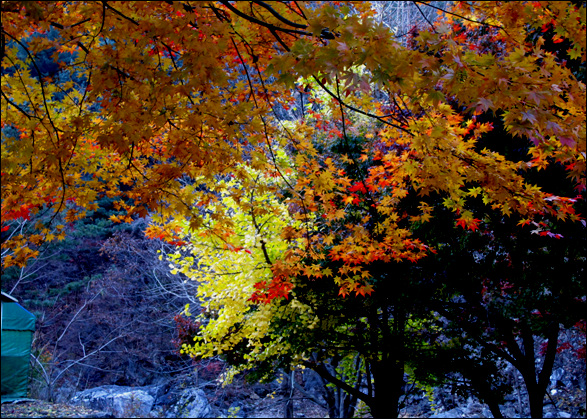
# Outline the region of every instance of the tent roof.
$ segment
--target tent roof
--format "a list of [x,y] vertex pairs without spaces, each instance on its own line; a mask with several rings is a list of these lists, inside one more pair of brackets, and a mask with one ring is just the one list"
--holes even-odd
[[2,291],[1,294],[1,301],[4,302],[18,302],[18,300],[10,295]]
[[2,330],[26,330],[35,331],[35,316],[17,303],[13,302],[2,302]]

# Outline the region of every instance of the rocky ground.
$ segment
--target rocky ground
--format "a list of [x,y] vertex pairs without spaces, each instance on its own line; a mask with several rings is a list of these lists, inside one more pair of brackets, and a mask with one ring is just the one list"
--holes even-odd
[[[257,386],[242,388],[221,388],[205,392],[211,407],[205,417],[270,418],[284,417],[285,407],[290,395],[282,392],[273,385]],[[410,398],[408,406],[402,410],[400,417],[411,418],[492,418],[491,414],[486,406],[473,399],[452,398],[441,395],[439,390],[435,396],[434,405],[423,395],[415,395]],[[1,413],[3,418],[7,417],[12,418],[23,417],[27,418],[56,417],[103,418],[116,417],[169,417],[169,412],[153,411],[147,415],[114,415],[110,412],[87,408],[82,406],[63,403],[51,403],[40,401],[27,401],[22,403],[2,405]],[[585,417],[585,390],[574,399],[576,406],[569,406],[554,397],[545,406],[544,417],[555,418]],[[293,396],[293,418],[328,418],[328,412],[296,391]],[[521,411],[516,394],[514,400],[508,401],[501,409],[505,417],[528,417],[527,412]],[[370,417],[369,415],[363,416],[359,410],[355,417]]]
[[2,418],[108,418],[114,417],[106,412],[97,411],[80,406],[74,406],[64,403],[54,403],[38,400],[25,400],[15,403],[4,403],[1,407],[1,414]]
[[[290,393],[287,381],[282,378],[266,384],[252,384],[238,378],[229,386],[220,386],[218,378],[221,371],[214,370],[207,375],[187,374],[171,379],[162,379],[148,386],[103,386],[76,393],[73,399],[64,396],[58,397],[59,404],[28,399],[20,403],[7,403],[2,405],[1,412],[2,417],[72,417],[95,418],[118,417],[229,417],[250,418],[285,417],[287,401],[293,401],[293,413],[289,416],[297,418],[328,417],[327,409],[312,401],[311,396],[321,401],[320,388],[310,370],[296,373],[296,382],[300,389]],[[585,360],[571,350],[561,350],[556,359],[544,407],[544,418],[565,418],[586,417],[586,399]],[[474,398],[458,396],[449,386],[434,389],[430,398],[418,389],[406,398],[400,417],[441,418],[492,418],[488,407]],[[513,418],[530,417],[526,393],[521,376],[510,366],[506,370],[514,389],[508,396],[501,408],[503,416]],[[370,417],[365,412],[358,409],[354,417]],[[575,344],[573,336],[565,336],[566,341]],[[56,394],[69,394],[63,389]]]
[[[237,379],[233,384],[223,387],[213,380],[195,382],[192,376],[185,377],[151,386],[139,387],[104,386],[83,392],[94,395],[86,397],[86,402],[80,404],[75,398],[66,403],[51,403],[30,399],[21,403],[2,404],[1,417],[24,417],[28,418],[59,417],[103,418],[114,417],[227,417],[250,418],[285,418],[287,400],[293,401],[293,418],[328,418],[328,410],[311,401],[308,396],[320,397],[317,391],[307,386],[309,380],[298,378],[298,383],[306,386],[306,393],[295,390],[292,396],[281,379],[267,384],[248,384]],[[406,404],[399,417],[414,418],[492,418],[487,406],[472,397],[466,398],[454,394],[449,387],[435,389],[431,401],[422,391],[415,391],[406,400]],[[545,399],[544,418],[564,418],[585,417],[585,373],[572,370],[573,364],[559,365],[553,371],[548,395]],[[513,418],[529,417],[529,410],[525,401],[527,396],[519,375],[513,392],[507,396],[505,404],[501,406],[502,415]],[[121,397],[108,405],[101,404],[106,399],[104,391]],[[354,417],[371,417],[359,409]],[[77,399],[82,399],[82,393],[77,393]],[[180,411],[177,406],[183,406]]]

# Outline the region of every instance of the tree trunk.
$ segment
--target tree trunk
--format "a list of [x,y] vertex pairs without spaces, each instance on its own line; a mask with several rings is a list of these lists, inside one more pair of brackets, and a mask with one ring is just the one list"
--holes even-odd
[[288,385],[289,387],[289,392],[288,399],[285,405],[284,410],[284,418],[293,418],[294,416],[293,400],[294,388],[295,372],[296,371],[292,370],[289,375]]
[[[499,405],[498,398],[492,390],[490,385],[487,380],[487,377],[480,373],[478,377],[471,377],[471,384],[477,391],[481,400],[488,405],[493,417],[497,419],[503,419],[503,416],[500,410]],[[469,367],[474,369],[474,366]]]
[[491,412],[493,417],[497,419],[503,419],[504,417],[500,410],[499,405],[495,400],[488,400],[486,402]]
[[522,375],[527,388],[530,410],[530,414],[533,419],[543,418],[543,404],[544,398],[554,363],[558,341],[559,327],[558,323],[552,322],[547,333],[548,342],[543,364],[541,371],[537,374],[535,365],[534,340],[532,332],[528,327],[522,327],[522,339],[524,350],[523,356],[519,360],[518,369]]
[[389,320],[387,309],[383,307],[383,314],[381,320],[382,334],[381,361],[372,363],[372,368],[375,386],[375,392],[373,402],[371,407],[371,412],[374,418],[397,418],[399,415],[399,399],[404,393],[404,343],[404,337],[406,316],[404,312],[399,306],[393,307],[393,323],[392,330],[389,330]]
[[373,400],[370,407],[373,418],[397,418],[399,415],[399,398],[403,395],[404,373],[403,362],[387,358],[372,365],[372,369],[375,383],[375,392]]

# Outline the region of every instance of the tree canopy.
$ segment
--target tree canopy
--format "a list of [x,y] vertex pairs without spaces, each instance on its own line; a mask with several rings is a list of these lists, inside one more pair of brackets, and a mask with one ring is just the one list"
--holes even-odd
[[[218,175],[247,179],[239,164],[281,173],[273,149],[286,146],[297,150],[296,169],[305,177],[295,185],[299,205],[309,212],[317,205],[325,205],[327,220],[339,218],[341,210],[330,204],[335,197],[353,206],[352,193],[366,195],[373,214],[386,219],[380,234],[381,256],[369,251],[369,241],[358,230],[350,243],[333,251],[341,256],[354,246],[357,263],[364,257],[417,257],[425,249],[408,238],[393,207],[411,187],[423,196],[439,190],[463,227],[474,229],[478,222],[466,202],[477,195],[506,215],[517,214],[526,223],[538,216],[579,219],[573,212],[574,196],[557,196],[523,180],[520,172],[563,164],[580,193],[585,188],[585,88],[556,54],[543,49],[544,37],[528,40],[529,34],[553,28],[553,42],[568,43],[568,59],[585,61],[584,9],[565,2],[500,5],[496,3],[459,4],[439,26],[426,28],[414,38],[414,48],[403,48],[388,28],[373,21],[371,7],[362,4],[231,2],[207,3],[9,2],[2,4],[2,218],[6,232],[10,221],[43,211],[52,214],[67,210],[67,221],[80,217],[103,195],[118,197],[129,218],[155,211],[163,222],[178,215],[189,218],[193,228],[201,222],[200,208],[217,199]],[[350,115],[364,116],[374,122],[371,157],[381,162],[356,186],[330,160],[316,162],[312,136],[323,128],[302,123],[295,131],[283,129],[274,121],[276,106],[289,106],[293,87],[309,77],[333,100],[328,122],[342,137],[355,128]],[[492,126],[474,121],[481,112],[499,113],[509,133],[530,142],[529,154],[514,162],[488,148],[477,150],[474,145]],[[34,253],[34,246],[63,232],[62,225],[51,231],[46,223],[37,223],[34,234],[14,234],[2,244],[13,251],[2,259],[5,266],[23,262]],[[172,240],[173,233],[168,229],[158,233]],[[393,190],[372,198],[372,191]],[[468,28],[480,33],[467,39]],[[317,235],[307,236],[313,249]]]
[[[201,281],[200,294],[210,306],[200,337],[185,349],[199,357],[232,352],[260,362],[281,355],[301,364],[310,362],[288,328],[278,323],[289,317],[310,331],[321,322],[318,312],[333,298],[341,310],[353,311],[356,301],[363,302],[351,318],[324,325],[344,342],[369,335],[376,348],[361,348],[365,361],[355,368],[364,372],[378,365],[402,382],[405,366],[417,367],[417,360],[406,357],[408,348],[426,351],[420,332],[433,328],[443,307],[427,302],[419,312],[404,302],[417,297],[424,280],[441,294],[454,285],[457,290],[442,297],[445,304],[457,295],[483,304],[490,293],[479,294],[483,281],[502,288],[506,277],[518,275],[543,253],[548,264],[571,261],[564,280],[574,285],[585,261],[572,250],[576,239],[584,248],[586,179],[585,6],[567,2],[455,2],[437,13],[443,18],[413,27],[408,34],[398,34],[375,18],[369,2],[6,2],[2,3],[2,266],[24,265],[44,242],[65,237],[67,225],[95,209],[99,200],[108,196],[124,214],[111,217],[120,223],[149,215],[152,222],[146,235],[178,245],[173,268]],[[467,278],[475,291],[450,277],[450,269],[464,259],[472,266]],[[512,271],[494,267],[505,253],[516,259]],[[585,289],[575,285],[564,292],[568,300],[582,297]],[[553,283],[538,274],[532,296]],[[279,330],[291,338],[267,352],[266,343],[280,340]],[[403,341],[400,352],[389,349],[390,335]],[[541,244],[523,252],[511,240]],[[560,302],[544,297],[545,307],[560,309]],[[527,311],[519,296],[501,290]],[[449,257],[446,271],[433,262]],[[365,317],[379,329],[361,328]],[[474,251],[465,247],[470,240],[478,244]],[[428,2],[417,2],[419,7],[437,8]],[[478,271],[486,262],[488,278]],[[558,328],[559,316],[548,320]],[[524,289],[524,275],[515,289]],[[454,235],[455,242],[438,234]],[[502,316],[511,319],[515,310]]]

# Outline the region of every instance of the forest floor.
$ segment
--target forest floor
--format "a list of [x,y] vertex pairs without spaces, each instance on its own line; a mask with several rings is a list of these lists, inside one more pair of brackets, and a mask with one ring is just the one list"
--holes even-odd
[[107,413],[94,410],[79,406],[74,406],[62,403],[55,403],[39,400],[29,400],[24,401],[3,403],[1,406],[1,417],[4,418],[112,418],[113,416]]
[[[113,418],[114,416],[108,413],[62,403],[54,403],[38,400],[27,400],[22,402],[12,403],[4,403],[1,407],[1,414],[2,418]],[[284,417],[285,400],[278,396],[274,398],[269,397],[252,400],[247,405],[247,409],[250,413],[246,417],[255,418],[277,418]],[[294,418],[322,418],[327,417],[327,411],[314,403],[303,399],[294,399]],[[234,412],[236,417],[240,417],[238,412]]]

